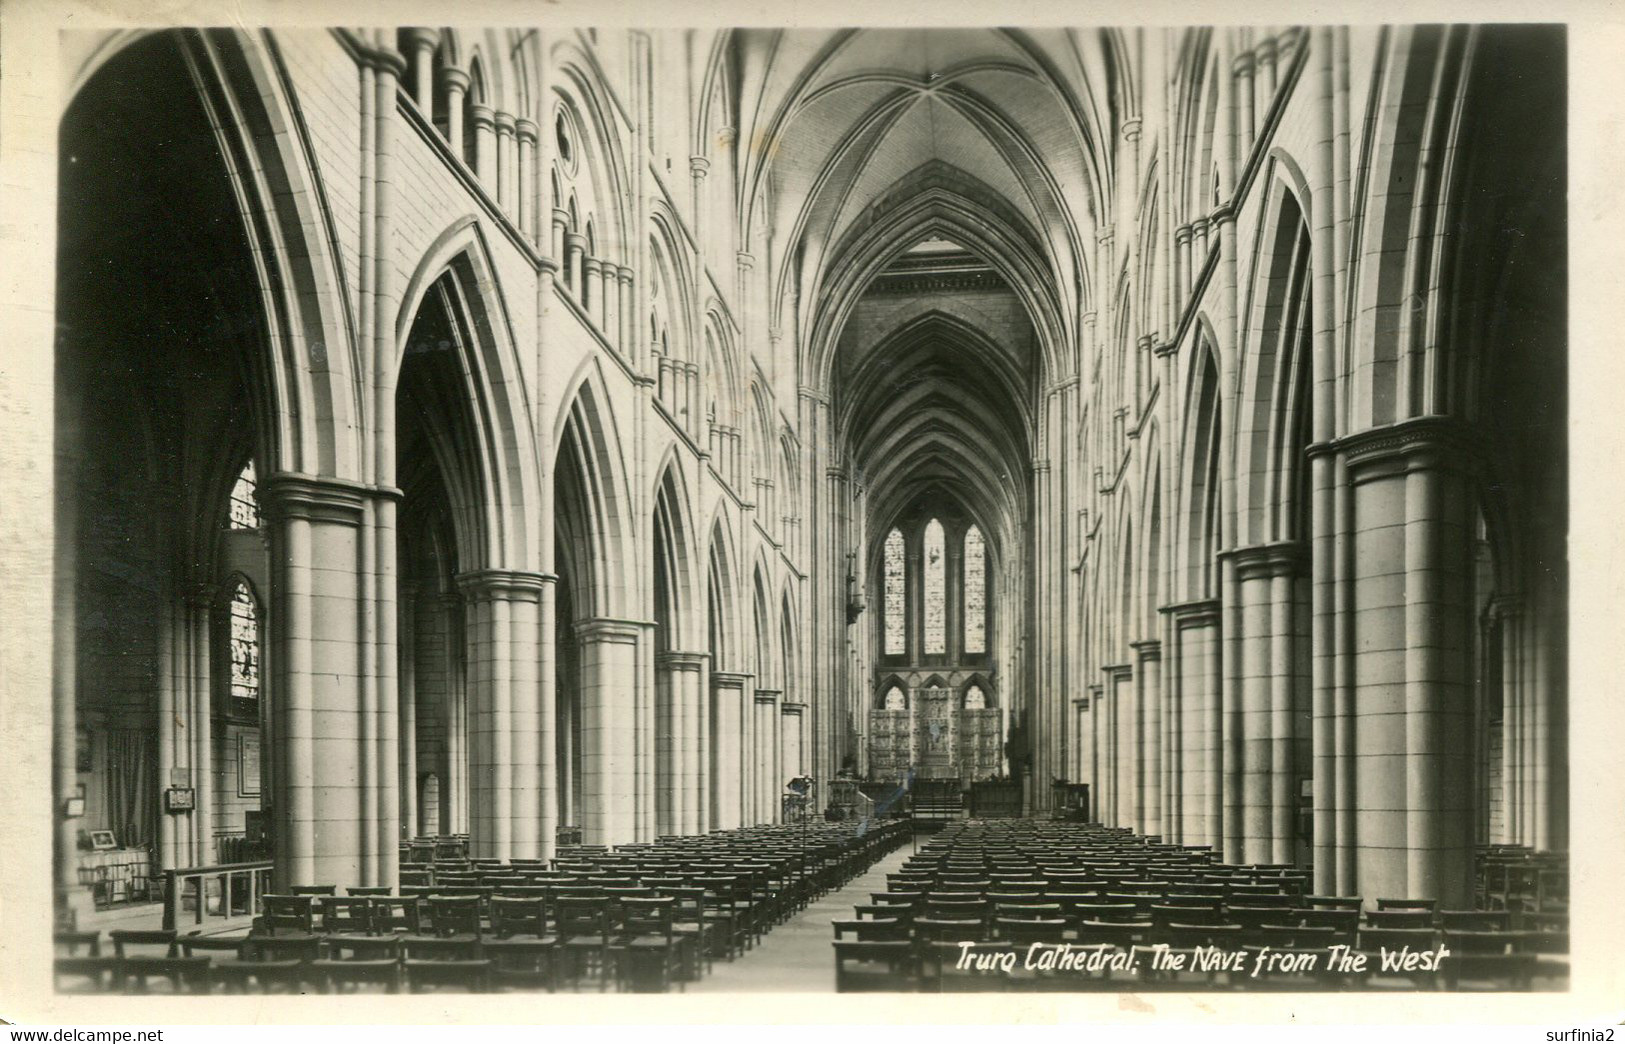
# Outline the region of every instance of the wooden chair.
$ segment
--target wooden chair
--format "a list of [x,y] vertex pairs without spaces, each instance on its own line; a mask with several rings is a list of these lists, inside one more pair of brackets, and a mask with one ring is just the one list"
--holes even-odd
[[167,985],[170,993],[207,993],[211,991],[210,957],[130,957],[121,959],[116,968],[123,992],[141,994],[150,993],[154,980]]
[[418,993],[436,989],[449,988],[472,993],[491,992],[491,961],[486,959],[409,959],[401,963],[402,977],[409,992]]
[[374,930],[372,913],[374,908],[372,897],[347,896],[343,897],[323,896],[320,900],[322,932],[329,934],[371,934]]
[[1435,914],[1428,910],[1372,910],[1365,913],[1365,923],[1374,928],[1414,929],[1433,928]]
[[697,980],[711,969],[720,932],[715,924],[707,918],[709,898],[705,888],[677,884],[665,886],[661,891],[675,900],[673,907],[674,930],[678,939],[682,975],[691,982]]
[[122,985],[118,973],[120,962],[114,957],[68,955],[53,957],[53,983],[57,992],[72,994],[96,994],[116,991]]
[[325,897],[337,895],[337,885],[294,885],[289,888],[288,894],[295,896]]
[[384,933],[403,932],[416,935],[423,930],[420,913],[421,901],[418,897],[396,896],[370,896],[372,926],[375,932]]
[[910,942],[864,942],[834,941],[836,992],[912,992],[917,990],[918,980],[913,947]]
[[441,937],[457,937],[478,938],[482,924],[482,897],[478,895],[461,895],[453,896],[436,894],[428,900],[430,919],[427,933]]
[[311,934],[314,930],[314,898],[310,896],[268,894],[261,897],[263,931],[268,934]]
[[601,991],[606,987],[610,969],[611,917],[609,900],[605,897],[581,898],[564,896],[555,900],[553,908],[560,954],[569,957],[569,970],[573,981],[578,983],[583,976],[596,971]]
[[109,932],[109,938],[113,945],[115,956],[120,959],[153,958],[177,958],[179,952],[176,932],[172,930],[148,930],[116,929]]
[[395,958],[369,958],[365,959],[325,959],[314,962],[312,971],[322,993],[337,994],[359,993],[371,986],[386,994],[399,993],[401,984],[401,964]]
[[389,886],[354,886],[346,888],[346,896],[371,897],[381,897],[393,895],[393,889]]
[[674,898],[621,896],[613,900],[619,906],[621,926],[619,936],[612,944],[612,953],[617,957],[617,977],[619,984],[633,992],[667,992],[675,978],[677,946],[673,915]]
[[[56,956],[80,956],[97,957],[101,956],[101,939],[99,931],[56,930],[53,934],[53,948]],[[82,948],[85,952],[79,953]]]
[[1438,913],[1440,927],[1447,933],[1466,931],[1508,931],[1512,929],[1511,912],[1504,910],[1491,911],[1483,910],[1445,910]]

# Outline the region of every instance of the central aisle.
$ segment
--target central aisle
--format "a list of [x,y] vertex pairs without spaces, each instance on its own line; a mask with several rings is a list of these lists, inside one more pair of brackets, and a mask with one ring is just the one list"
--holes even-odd
[[[700,982],[687,984],[687,993],[724,992],[834,992],[833,920],[855,918],[855,905],[869,902],[871,893],[887,891],[887,874],[898,872],[916,847],[906,843],[841,888],[824,895],[788,921],[772,929],[756,947],[731,962],[718,961]],[[918,835],[921,841],[932,835]]]

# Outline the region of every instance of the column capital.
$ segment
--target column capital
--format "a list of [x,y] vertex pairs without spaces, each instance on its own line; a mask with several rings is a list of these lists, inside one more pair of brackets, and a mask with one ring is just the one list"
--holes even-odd
[[270,519],[302,518],[311,520],[359,524],[368,502],[380,499],[400,499],[400,491],[392,488],[371,486],[349,480],[292,473],[277,473],[261,481],[257,490],[263,515]]
[[601,617],[580,620],[573,626],[579,642],[599,642],[625,644],[636,644],[644,628],[643,621]]
[[1133,665],[1126,664],[1119,664],[1104,665],[1100,669],[1107,677],[1115,681],[1133,677]]
[[589,273],[601,273],[604,267],[600,259],[589,255],[584,258],[583,263],[583,270]]
[[1161,343],[1152,345],[1152,352],[1155,357],[1159,358],[1163,358],[1175,355],[1178,350],[1178,343],[1173,341]]
[[747,681],[754,676],[744,673],[713,670],[709,675],[713,688],[719,688],[743,690]]
[[718,144],[724,147],[729,147],[736,143],[738,136],[737,128],[730,126],[725,126],[718,129],[716,133],[716,140]]
[[505,133],[510,134],[514,133],[516,125],[515,117],[511,114],[497,109],[493,115],[493,121],[496,129],[499,134]]
[[1152,348],[1155,341],[1154,337],[1148,333],[1137,338],[1137,347],[1141,350],[1148,351]]
[[1188,224],[1184,224],[1177,227],[1174,232],[1174,236],[1176,244],[1188,244],[1192,237],[1192,227]]
[[441,37],[440,30],[430,27],[406,27],[400,31],[410,46],[434,48],[438,46]]
[[584,251],[586,243],[586,236],[580,232],[568,231],[564,235],[565,247],[567,251],[572,249]]
[[621,265],[616,267],[617,278],[620,283],[629,286],[633,280],[633,270],[627,266]]
[[391,72],[398,78],[403,77],[407,70],[407,64],[403,56],[391,45],[377,45],[369,43],[364,43],[357,47],[357,52],[363,64],[380,72]]
[[1142,122],[1139,117],[1133,117],[1123,121],[1121,125],[1121,132],[1125,140],[1130,141],[1138,139],[1141,132]]
[[492,109],[484,105],[478,103],[468,106],[468,118],[472,126],[477,129],[493,129],[495,121],[495,114]]
[[1147,662],[1161,660],[1161,640],[1152,639],[1130,642],[1130,646],[1135,652],[1140,662]]
[[469,600],[503,598],[508,600],[529,601],[538,600],[541,589],[556,582],[557,578],[553,574],[501,569],[485,569],[459,573],[454,579],[455,586]]
[[1254,58],[1252,52],[1244,52],[1237,55],[1232,62],[1232,72],[1237,75],[1252,76],[1254,69]]
[[678,671],[700,671],[710,659],[710,652],[668,650],[657,654],[655,660],[657,667]]
[[692,176],[696,178],[703,178],[708,174],[710,167],[710,162],[708,158],[700,155],[692,155],[689,159],[689,167]]
[[807,704],[792,702],[781,702],[780,707],[781,714],[800,716],[805,712]]
[[1205,233],[1209,225],[1209,218],[1206,216],[1199,216],[1192,221],[1190,226],[1193,234],[1201,234]]
[[1176,627],[1197,626],[1219,622],[1220,602],[1216,599],[1202,599],[1160,607],[1159,612],[1169,616]]
[[1229,556],[1234,562],[1239,580],[1297,575],[1305,562],[1307,554],[1305,545],[1298,541],[1280,541],[1254,545],[1220,552],[1220,557]]
[[465,92],[469,86],[470,82],[469,74],[464,70],[449,66],[444,66],[438,72],[439,86],[450,92]]
[[1351,471],[1366,471],[1386,465],[1389,471],[1446,466],[1468,470],[1477,464],[1481,450],[1465,424],[1454,418],[1430,415],[1352,434],[1334,441],[1330,447],[1343,454]]
[[755,260],[754,255],[740,250],[736,255],[736,262],[739,267],[744,270],[751,270],[754,266]]
[[782,695],[782,690],[774,689],[761,689],[759,688],[754,690],[754,698],[756,703],[761,704],[773,704],[778,702]]
[[516,117],[513,121],[516,136],[520,142],[533,144],[537,143],[539,132],[538,125],[533,121],[524,117]]

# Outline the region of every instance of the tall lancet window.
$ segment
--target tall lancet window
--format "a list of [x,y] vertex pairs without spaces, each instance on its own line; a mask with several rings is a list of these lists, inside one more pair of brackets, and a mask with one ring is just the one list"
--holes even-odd
[[257,609],[253,596],[245,582],[239,578],[232,588],[229,606],[229,695],[234,700],[257,702],[260,694],[260,656]]
[[886,655],[900,655],[906,652],[905,622],[906,614],[905,559],[904,540],[900,530],[893,528],[888,535],[884,547],[884,650]]
[[986,566],[985,543],[978,526],[971,525],[964,538],[964,647],[967,654],[986,653],[985,625],[986,621]]
[[932,519],[927,525],[924,535],[924,651],[927,655],[946,653],[946,585],[945,540],[943,527],[938,520]]
[[259,510],[257,502],[257,483],[254,463],[250,459],[235,482],[230,495],[228,527],[233,530],[257,529],[259,525]]
[[884,709],[890,711],[907,711],[907,698],[903,691],[897,686],[893,685],[886,693],[884,699]]

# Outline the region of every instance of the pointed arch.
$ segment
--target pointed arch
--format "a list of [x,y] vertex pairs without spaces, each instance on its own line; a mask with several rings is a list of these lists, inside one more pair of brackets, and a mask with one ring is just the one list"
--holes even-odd
[[559,485],[555,500],[556,533],[560,548],[575,568],[577,601],[583,617],[625,618],[630,611],[628,587],[631,539],[636,535],[636,526],[630,512],[632,501],[621,455],[625,444],[617,429],[596,357],[586,361],[556,422],[554,476]]
[[[526,521],[539,501],[532,408],[515,348],[515,339],[485,241],[473,216],[457,219],[437,237],[407,281],[396,320],[396,376],[398,388],[411,354],[420,362],[439,358],[445,382],[458,388],[458,401],[442,403],[455,430],[444,433],[454,444],[437,446],[447,478],[463,494],[457,510],[465,539],[465,566],[534,569],[541,558],[534,531]],[[412,340],[418,323],[439,309],[440,330],[428,339]]]

